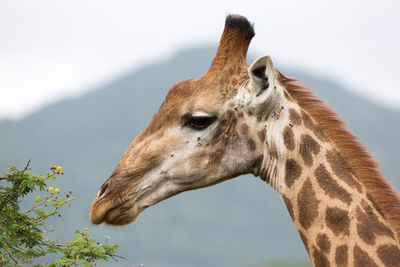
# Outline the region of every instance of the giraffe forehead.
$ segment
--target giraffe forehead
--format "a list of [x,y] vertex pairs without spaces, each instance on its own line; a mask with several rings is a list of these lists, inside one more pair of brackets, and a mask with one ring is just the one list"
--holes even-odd
[[224,104],[231,99],[237,94],[239,88],[248,81],[249,77],[247,71],[247,64],[229,64],[222,67],[219,72],[214,69],[210,70],[200,78],[181,81],[170,88],[164,101],[159,109],[152,119],[148,127],[142,132],[140,140],[145,136],[166,128],[179,125],[183,114],[189,113],[202,112],[210,114],[222,113]]
[[169,91],[160,109],[164,112],[173,113],[188,112],[193,112],[215,108],[220,108],[220,105],[224,103],[235,95],[236,95],[239,87],[248,79],[247,74],[239,73],[230,73],[229,78],[222,74],[218,76],[211,73],[207,73],[200,78],[188,80],[180,82],[173,86]]

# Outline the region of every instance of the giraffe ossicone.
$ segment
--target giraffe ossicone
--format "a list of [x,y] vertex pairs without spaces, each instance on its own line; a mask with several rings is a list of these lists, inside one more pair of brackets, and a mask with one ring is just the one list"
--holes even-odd
[[170,89],[162,105],[145,130],[135,138],[122,157],[112,174],[100,188],[90,212],[90,220],[96,224],[124,225],[133,222],[141,211],[169,197],[185,191],[213,185],[243,174],[249,173],[259,177],[277,190],[284,202],[314,265],[319,266],[400,266],[400,202],[398,194],[380,173],[375,162],[353,134],[347,131],[343,122],[314,95],[274,68],[270,56],[259,57],[249,68],[246,61],[247,50],[254,33],[253,27],[246,18],[238,15],[231,15],[226,18],[225,26],[217,52],[208,71],[202,77],[179,82]]

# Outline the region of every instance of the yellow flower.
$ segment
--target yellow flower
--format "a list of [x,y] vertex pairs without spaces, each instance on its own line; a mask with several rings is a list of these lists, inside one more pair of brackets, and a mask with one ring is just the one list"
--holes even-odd
[[60,192],[59,188],[56,188],[55,191],[58,195]]
[[85,232],[87,233],[88,232],[88,228],[85,228]]
[[53,191],[53,187],[49,187],[48,189],[50,192]]
[[60,167],[59,165],[57,168],[57,171],[61,171],[62,169],[61,165]]

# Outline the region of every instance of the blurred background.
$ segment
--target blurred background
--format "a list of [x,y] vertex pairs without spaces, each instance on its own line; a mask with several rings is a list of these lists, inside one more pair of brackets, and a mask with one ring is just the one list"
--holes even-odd
[[57,186],[67,191],[71,189],[76,199],[62,218],[53,221],[56,230],[52,235],[61,240],[69,239],[74,229],[87,227],[97,239],[103,240],[105,234],[122,247],[120,253],[129,260],[117,262],[117,266],[257,266],[308,266],[309,262],[307,254],[278,194],[258,178],[243,176],[215,186],[178,195],[144,211],[133,224],[122,228],[91,225],[87,215],[99,187],[109,175],[132,140],[145,127],[162,102],[169,88],[178,81],[202,75],[207,69],[216,50],[227,13],[243,14],[255,24],[256,35],[250,46],[248,61],[267,54],[271,56],[278,69],[290,76],[300,79],[302,84],[313,89],[349,123],[349,127],[364,143],[381,164],[382,170],[396,189],[400,188],[400,167],[396,156],[400,148],[400,92],[398,84],[400,65],[400,1],[319,1],[315,0],[261,1],[158,1],[44,1],[2,0],[0,6],[0,173],[12,165],[22,168],[30,158],[33,172],[46,172],[51,165],[61,165],[67,174],[56,182]]

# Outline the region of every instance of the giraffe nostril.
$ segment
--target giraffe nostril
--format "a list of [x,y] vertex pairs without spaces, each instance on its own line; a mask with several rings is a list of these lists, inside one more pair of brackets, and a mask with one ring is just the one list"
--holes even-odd
[[108,187],[108,183],[106,183],[102,185],[98,192],[98,196],[96,197],[101,198],[106,191],[106,190]]

